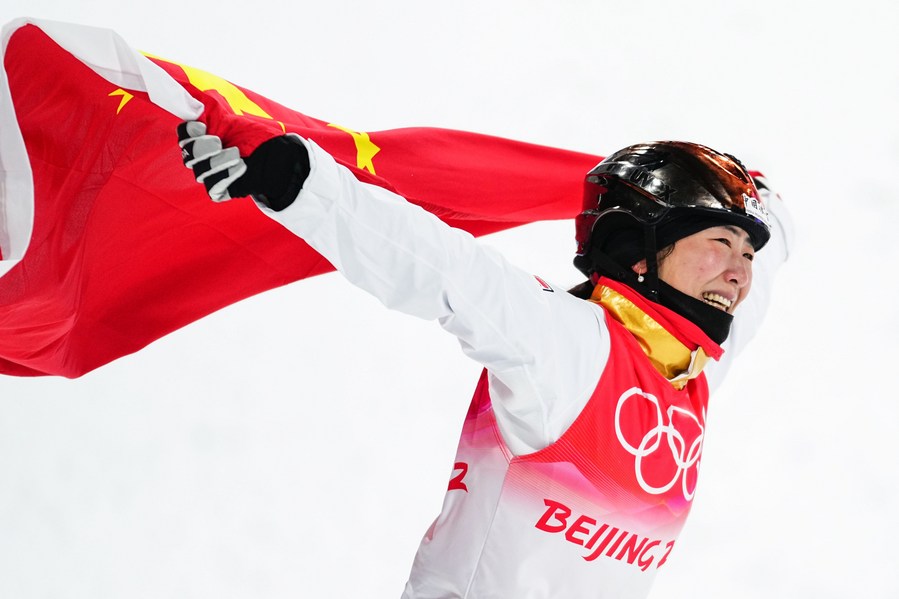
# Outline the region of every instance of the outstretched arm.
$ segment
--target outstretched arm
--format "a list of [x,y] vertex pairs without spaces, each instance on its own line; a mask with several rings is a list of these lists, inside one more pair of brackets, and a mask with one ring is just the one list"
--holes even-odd
[[435,319],[459,340],[465,353],[489,369],[498,419],[513,452],[522,453],[544,447],[560,436],[594,388],[608,356],[608,337],[600,308],[561,291],[548,290],[532,275],[519,269],[463,231],[449,227],[432,214],[379,186],[361,183],[314,143],[287,135],[290,144],[300,144],[307,152],[309,167],[298,194],[276,201],[243,182],[252,179],[256,152],[246,159],[245,170],[239,157],[225,155],[220,142],[206,140],[197,128],[194,142],[182,140],[186,160],[214,198],[225,199],[239,193],[253,195],[262,210],[326,257],[349,281],[376,296],[385,306],[426,319]]

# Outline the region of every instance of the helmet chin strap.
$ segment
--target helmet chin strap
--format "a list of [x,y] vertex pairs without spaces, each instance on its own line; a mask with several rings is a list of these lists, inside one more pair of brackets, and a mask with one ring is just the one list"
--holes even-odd
[[646,272],[638,277],[638,281],[644,284],[639,288],[642,294],[652,301],[659,303],[658,255],[656,237],[656,227],[653,225],[643,225],[644,237],[644,245],[646,266],[647,268]]

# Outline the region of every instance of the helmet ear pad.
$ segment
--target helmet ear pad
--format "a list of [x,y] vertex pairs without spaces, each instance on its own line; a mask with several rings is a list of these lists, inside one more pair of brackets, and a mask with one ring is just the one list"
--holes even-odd
[[[643,226],[626,213],[606,213],[595,225],[590,247],[587,254],[594,261],[598,254],[606,256],[622,269],[632,272],[632,267],[637,263],[646,258],[644,240],[645,236]],[[601,271],[606,269],[600,267],[600,273],[610,276],[614,273]]]
[[[615,178],[601,178],[597,181],[588,181],[585,187],[585,205],[595,205],[595,215],[589,230],[582,230],[578,233],[585,245],[575,260],[575,265],[589,277],[593,271],[626,283],[635,264],[646,258],[646,229],[663,220],[670,209]],[[608,263],[609,259],[616,264],[614,268]]]

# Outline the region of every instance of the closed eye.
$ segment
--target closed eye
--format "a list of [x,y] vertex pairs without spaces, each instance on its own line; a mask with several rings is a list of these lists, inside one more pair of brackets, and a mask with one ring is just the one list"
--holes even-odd
[[[715,238],[714,240],[719,242],[728,247],[732,247],[733,244],[731,240],[727,238]],[[747,252],[743,254],[744,258],[751,262],[754,260],[754,253]]]

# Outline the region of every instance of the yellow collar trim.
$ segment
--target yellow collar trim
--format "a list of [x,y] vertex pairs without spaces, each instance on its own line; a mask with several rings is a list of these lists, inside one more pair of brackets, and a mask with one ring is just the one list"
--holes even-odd
[[683,389],[689,380],[698,376],[709,359],[702,347],[692,350],[684,344],[629,299],[615,290],[600,284],[596,286],[590,300],[603,306],[615,320],[621,323],[635,338],[655,369],[671,383],[678,390]]

